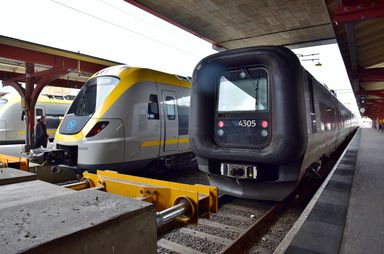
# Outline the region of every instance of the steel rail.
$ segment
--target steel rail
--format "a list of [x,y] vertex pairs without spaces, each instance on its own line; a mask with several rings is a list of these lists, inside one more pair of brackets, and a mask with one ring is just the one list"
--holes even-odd
[[269,223],[276,219],[278,215],[286,206],[288,202],[289,198],[288,196],[286,199],[277,203],[253,223],[235,239],[232,243],[228,245],[220,252],[221,254],[236,253],[242,253],[245,249],[249,248],[251,243],[254,243],[256,239],[260,238],[267,228]]

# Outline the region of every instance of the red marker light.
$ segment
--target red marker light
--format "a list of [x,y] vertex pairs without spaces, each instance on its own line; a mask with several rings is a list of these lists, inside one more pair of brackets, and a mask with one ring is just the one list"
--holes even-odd
[[217,124],[217,125],[219,128],[223,128],[224,126],[224,122],[223,121],[219,121]]
[[103,121],[96,123],[94,126],[89,132],[86,136],[87,137],[92,137],[96,135],[108,125],[110,123],[107,121]]
[[261,127],[263,128],[267,128],[268,126],[268,122],[264,120],[262,121],[261,122]]

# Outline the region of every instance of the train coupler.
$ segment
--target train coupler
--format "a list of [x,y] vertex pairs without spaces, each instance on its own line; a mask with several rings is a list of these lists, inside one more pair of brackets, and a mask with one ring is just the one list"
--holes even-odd
[[210,213],[216,213],[218,209],[218,192],[216,187],[198,184],[192,185],[133,176],[118,173],[114,171],[104,171],[98,170],[96,174],[84,172],[82,181],[77,184],[72,184],[65,187],[77,190],[88,188],[98,188],[108,192],[144,201],[153,203],[157,211],[157,217],[158,227],[173,219],[183,223],[197,223],[199,217],[209,218]]

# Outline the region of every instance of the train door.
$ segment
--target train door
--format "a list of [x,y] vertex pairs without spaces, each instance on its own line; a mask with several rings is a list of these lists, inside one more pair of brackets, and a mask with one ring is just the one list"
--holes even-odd
[[164,115],[163,134],[162,144],[163,144],[162,152],[176,151],[178,147],[178,118],[176,101],[177,99],[175,91],[162,90],[163,108]]

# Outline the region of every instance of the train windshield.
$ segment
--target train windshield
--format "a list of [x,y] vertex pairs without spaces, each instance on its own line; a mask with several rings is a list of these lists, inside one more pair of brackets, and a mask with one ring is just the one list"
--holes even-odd
[[265,69],[257,68],[242,68],[240,69],[226,72],[219,76],[218,112],[249,111],[263,111],[268,110],[268,74]]
[[119,82],[118,77],[104,76],[102,77],[97,77],[90,80],[86,82],[84,86],[79,93],[72,104],[67,114],[73,114],[77,116],[85,116],[92,115],[96,111],[113,89]]

